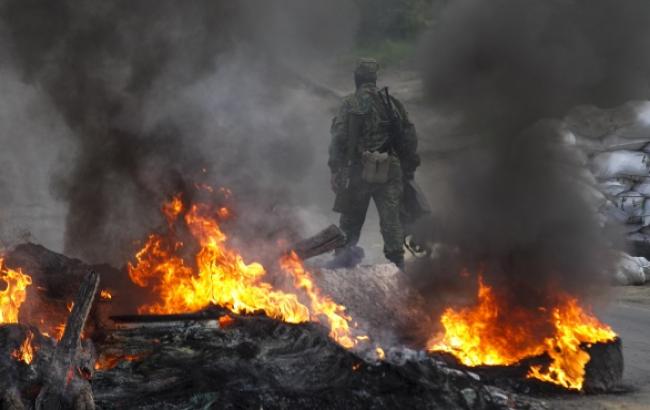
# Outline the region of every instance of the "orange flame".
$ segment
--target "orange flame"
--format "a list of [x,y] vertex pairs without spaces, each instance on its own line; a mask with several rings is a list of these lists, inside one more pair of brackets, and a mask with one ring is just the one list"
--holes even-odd
[[35,350],[32,346],[32,341],[34,336],[32,332],[28,331],[25,339],[22,343],[20,347],[11,354],[15,359],[23,362],[27,364],[31,364],[34,358]]
[[[493,365],[512,365],[526,358],[547,354],[552,358],[547,370],[538,365],[531,368],[527,377],[550,382],[571,389],[581,390],[584,381],[585,367],[590,358],[589,354],[581,348],[582,344],[612,341],[617,336],[611,328],[583,310],[576,299],[567,295],[559,297],[559,301],[550,314],[543,308],[533,311],[523,308],[507,306],[499,301],[491,287],[484,284],[483,279],[479,276],[478,300],[475,306],[456,310],[451,308],[447,308],[440,319],[445,331],[428,342],[428,350],[452,353],[466,366]],[[540,332],[548,335],[540,337]]]
[[134,354],[127,354],[105,355],[101,355],[95,363],[94,369],[98,371],[104,371],[109,370],[117,366],[120,362],[127,361],[131,362],[135,361],[139,361],[149,355],[147,351],[146,353]]
[[167,220],[170,225],[176,220],[183,210],[183,204],[180,195],[178,195],[174,197],[173,196],[172,200],[163,204],[162,209],[163,213],[167,219]]
[[110,292],[110,291],[104,289],[100,291],[100,298],[103,300],[110,300],[112,299],[112,295]]
[[311,303],[312,312],[311,319],[318,321],[320,316],[324,316],[328,322],[330,327],[330,337],[346,348],[353,348],[356,344],[356,340],[351,337],[350,333],[349,322],[352,318],[345,313],[346,308],[332,301],[329,297],[321,295],[320,291],[315,285],[310,273],[304,269],[302,262],[293,250],[289,255],[283,257],[280,262],[282,268],[293,276],[294,284],[297,289],[302,289],[307,295]]
[[4,260],[0,256],[0,282],[6,282],[6,288],[0,291],[0,324],[18,323],[19,312],[21,305],[25,302],[27,293],[26,288],[32,284],[32,280],[30,276],[23,273],[21,269],[15,270],[7,268],[3,265]]
[[224,315],[218,318],[218,322],[221,328],[224,328],[229,326],[233,324],[234,323],[234,319],[229,315]]
[[[259,263],[246,263],[241,255],[227,246],[227,237],[219,225],[217,218],[229,216],[230,212],[224,207],[217,208],[216,212],[207,204],[196,204],[189,207],[182,219],[200,247],[195,256],[195,268],[191,267],[177,253],[184,248],[182,243],[157,234],[150,235],[147,242],[135,256],[136,264],[128,263],[128,269],[131,280],[141,287],[151,286],[159,298],[158,302],[140,307],[138,311],[149,313],[173,313],[197,311],[211,304],[219,305],[239,314],[253,313],[263,311],[267,316],[291,323],[299,323],[311,320],[318,321],[324,318],[329,325],[331,337],[347,348],[353,347],[357,342],[350,334],[349,317],[345,312],[345,307],[335,303],[329,298],[322,295],[296,254],[292,253],[281,258],[280,266],[292,279],[294,286],[306,301],[301,301],[298,294],[276,289],[265,280],[266,269]],[[166,204],[162,210],[173,209],[172,205]]]
[[546,351],[552,360],[547,369],[543,370],[541,366],[532,366],[528,375],[529,378],[533,378],[561,385],[567,388],[578,390],[582,389],[585,375],[585,367],[590,359],[589,354],[580,347],[585,344],[611,341],[616,338],[616,334],[611,328],[583,310],[576,299],[570,297],[563,306],[554,308],[552,313],[556,331],[555,337],[549,337],[544,340]]

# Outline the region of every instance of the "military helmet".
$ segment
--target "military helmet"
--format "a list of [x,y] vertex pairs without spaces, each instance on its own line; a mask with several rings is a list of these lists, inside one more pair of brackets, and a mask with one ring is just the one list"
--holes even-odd
[[376,59],[370,58],[360,58],[357,63],[355,71],[354,70],[355,75],[362,76],[376,76],[379,69],[379,65]]

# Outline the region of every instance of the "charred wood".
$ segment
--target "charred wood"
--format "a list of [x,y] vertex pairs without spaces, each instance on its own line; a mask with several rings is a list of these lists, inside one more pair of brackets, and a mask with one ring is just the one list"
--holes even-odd
[[336,226],[336,225],[332,225],[309,238],[300,241],[294,244],[290,247],[301,259],[305,260],[334,250],[344,245],[346,240],[342,231]]
[[46,383],[37,397],[35,406],[36,410],[55,410],[63,408],[67,403],[76,401],[81,392],[89,391],[90,387],[87,381],[78,379],[84,371],[83,367],[78,365],[78,357],[81,353],[81,335],[99,286],[99,275],[93,271],[86,276],[80,288],[71,313],[68,318],[62,339],[58,343],[52,359],[49,363],[46,372]]
[[[32,285],[27,288],[27,297],[28,303],[24,303],[20,311],[20,322],[35,326],[52,336],[56,335],[52,328],[43,327],[43,323],[53,326],[63,324],[69,313],[68,307],[77,294],[79,285],[90,270],[99,273],[104,287],[138,291],[137,287],[131,284],[126,273],[108,265],[88,265],[77,259],[67,257],[49,250],[39,245],[27,243],[17,246],[6,254],[6,265],[12,268],[20,268],[32,278]],[[108,312],[102,310],[104,303],[94,303],[86,323],[85,335],[94,337],[97,332],[101,332],[106,325]],[[128,305],[124,309],[136,308]]]
[[[261,408],[270,409],[293,408],[354,409],[383,408],[506,409],[506,405],[494,405],[494,399],[503,396],[509,402],[527,399],[499,390],[484,390],[482,381],[468,373],[448,368],[441,363],[410,352],[388,352],[389,361],[383,362],[366,361],[359,355],[342,348],[328,337],[326,329],[316,324],[287,324],[262,316],[233,315],[234,320],[225,326],[194,322],[168,324],[142,323],[139,327],[114,330],[98,348],[100,368],[95,375],[93,385],[97,405],[102,409],[205,408]],[[465,405],[462,388],[475,392],[476,398],[471,408]]]
[[218,319],[223,316],[229,314],[229,310],[214,306],[205,309],[199,312],[183,314],[143,314],[121,315],[110,316],[111,320],[116,323],[147,323],[164,322],[187,321],[201,321]]

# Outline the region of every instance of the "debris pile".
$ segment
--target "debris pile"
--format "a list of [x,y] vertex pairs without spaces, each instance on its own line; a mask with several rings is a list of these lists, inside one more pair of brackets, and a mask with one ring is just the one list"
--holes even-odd
[[[65,407],[79,409],[126,409],[250,408],[350,408],[545,409],[544,403],[489,384],[484,378],[467,369],[446,364],[443,360],[405,347],[387,348],[380,356],[346,349],[329,336],[329,330],[321,324],[312,322],[293,324],[270,318],[263,314],[236,314],[214,305],[197,314],[182,314],[166,317],[138,314],[128,320],[109,320],[106,309],[119,311],[121,290],[113,292],[112,297],[101,299],[104,283],[98,287],[92,274],[79,275],[82,271],[89,272],[91,267],[30,243],[18,247],[5,258],[12,268],[17,260],[32,269],[33,286],[43,288],[34,295],[44,294],[51,303],[58,291],[47,286],[62,286],[60,304],[66,304],[67,287],[76,288],[72,295],[75,305],[67,315],[66,331],[60,341],[42,334],[37,324],[16,323],[0,325],[0,400],[4,408],[21,409],[36,403],[41,408],[47,400],[59,400]],[[385,266],[361,268],[366,280],[379,271],[368,283],[377,298],[394,284],[395,272]],[[127,276],[126,271],[103,267],[102,282],[117,283],[116,275]],[[330,271],[332,280],[323,281],[323,289],[334,288],[334,279],[346,272]],[[31,359],[20,353],[27,339],[32,348]],[[339,284],[339,294],[349,294],[349,289]],[[79,325],[87,318],[87,325],[83,332]],[[95,308],[91,311],[88,304],[94,299]]]

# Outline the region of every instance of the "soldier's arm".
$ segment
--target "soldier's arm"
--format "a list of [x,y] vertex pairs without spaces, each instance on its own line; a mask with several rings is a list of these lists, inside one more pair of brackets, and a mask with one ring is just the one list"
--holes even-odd
[[347,133],[347,124],[349,109],[349,104],[346,99],[343,103],[336,116],[333,118],[330,132],[331,134],[331,140],[329,148],[329,156],[328,165],[332,173],[337,173],[340,169],[346,165]]
[[410,120],[407,112],[402,103],[395,99],[393,100],[402,120],[402,137],[399,146],[399,155],[404,177],[408,179],[412,179],[417,168],[420,164],[420,158],[417,152],[418,144],[418,140],[416,130],[414,125]]

